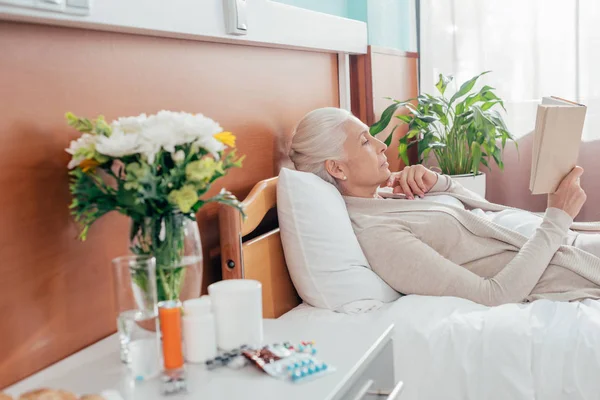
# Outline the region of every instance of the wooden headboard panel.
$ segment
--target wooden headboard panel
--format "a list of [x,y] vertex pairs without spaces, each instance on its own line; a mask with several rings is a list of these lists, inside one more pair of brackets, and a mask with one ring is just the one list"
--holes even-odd
[[222,205],[219,212],[221,243],[222,271],[223,279],[253,279],[261,282],[263,299],[263,317],[268,318],[277,318],[300,303],[300,299],[294,287],[287,269],[280,237],[279,228],[276,227],[245,242],[244,237],[254,232],[267,213],[276,207],[276,193],[277,177],[259,182],[243,202],[247,218],[243,220],[240,213],[235,209],[229,206]]

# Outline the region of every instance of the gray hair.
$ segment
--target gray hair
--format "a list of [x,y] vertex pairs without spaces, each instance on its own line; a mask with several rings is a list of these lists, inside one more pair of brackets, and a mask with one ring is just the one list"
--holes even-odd
[[303,117],[294,130],[289,156],[297,170],[312,173],[337,187],[337,182],[328,172],[325,167],[325,160],[343,160],[345,156],[344,149],[344,143],[346,139],[346,133],[344,129],[345,123],[355,117],[349,111],[332,107],[327,107],[314,110]]

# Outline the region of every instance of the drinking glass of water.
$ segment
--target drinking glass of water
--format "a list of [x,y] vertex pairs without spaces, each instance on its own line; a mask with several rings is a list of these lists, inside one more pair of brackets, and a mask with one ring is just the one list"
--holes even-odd
[[117,315],[117,325],[120,342],[120,352],[121,360],[128,365],[135,380],[145,380],[158,375],[160,371],[160,345],[158,333],[158,318],[156,279],[156,265],[154,257],[130,255],[116,258],[112,261],[113,267],[114,290]]

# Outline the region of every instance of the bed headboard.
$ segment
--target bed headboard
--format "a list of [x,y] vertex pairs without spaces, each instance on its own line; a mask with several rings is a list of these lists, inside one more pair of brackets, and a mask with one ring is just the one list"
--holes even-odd
[[244,221],[239,212],[230,206],[222,205],[219,211],[219,215],[222,273],[223,279],[254,279],[262,283],[263,308],[263,317],[268,318],[276,318],[298,305],[301,301],[292,283],[285,260],[278,227],[246,240],[244,239],[255,231],[268,212],[276,207],[276,195],[277,177],[258,182],[243,202],[247,217]]

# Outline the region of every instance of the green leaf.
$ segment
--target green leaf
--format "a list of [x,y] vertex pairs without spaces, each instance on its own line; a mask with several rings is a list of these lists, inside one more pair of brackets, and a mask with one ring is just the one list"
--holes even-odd
[[406,142],[402,140],[406,137],[402,138],[401,139],[398,148],[398,152],[399,158],[401,158],[405,165],[409,166],[408,151],[408,146]]
[[485,71],[462,84],[460,88],[451,98],[449,102],[449,104],[451,104],[457,99],[469,93],[474,86],[478,78],[492,71]]
[[419,163],[423,162],[424,153],[426,150],[431,148],[430,145],[435,139],[432,135],[424,135],[421,139],[417,141],[417,151],[419,159]]
[[133,241],[141,228],[142,224],[137,220],[136,219],[132,219],[132,222],[130,228],[129,241],[132,242],[134,242]]
[[384,99],[392,101],[396,103],[403,104],[409,103],[414,101],[418,99],[416,97],[412,98],[402,101],[397,100],[390,97],[384,97]]
[[413,117],[409,115],[398,115],[395,117],[399,119],[404,123],[410,124],[409,123],[413,121]]
[[418,126],[424,127],[433,122],[439,121],[439,119],[434,115],[429,114],[427,109],[420,110],[416,108],[411,104],[407,104],[406,106],[411,112],[414,116],[413,121],[420,125]]
[[424,131],[428,130],[429,126],[429,123],[426,122],[419,118],[415,118],[413,121],[413,123],[408,127],[412,130],[413,129],[417,129],[423,131]]
[[423,160],[426,160],[431,150],[431,148],[427,148],[422,152],[421,157],[421,162],[422,164]]
[[467,96],[463,101],[459,102],[456,106],[457,114],[462,114],[465,110],[469,110],[472,105],[479,103],[484,103],[479,106],[485,111],[489,109],[498,104],[504,108],[503,101],[491,91],[495,89],[487,85],[482,87],[478,93]]
[[399,107],[401,107],[404,103],[394,103],[387,107],[383,112],[380,120],[375,123],[370,127],[369,132],[372,136],[374,136],[383,131],[387,127],[390,122],[393,115]]
[[[501,114],[496,110],[489,110],[487,114],[492,121],[498,126],[502,128],[502,130],[506,132],[510,136],[508,129],[505,123]],[[512,139],[512,135],[510,138]]]
[[473,110],[473,124],[476,129],[484,134],[486,138],[493,137],[495,138],[496,125],[488,117],[482,110],[479,106],[473,105],[471,109]]
[[409,140],[415,137],[421,133],[422,132],[418,129],[413,129],[407,132],[406,136]]
[[494,105],[495,104],[500,104],[502,108],[506,111],[503,101],[492,92],[493,88],[491,88],[487,86],[484,87],[489,89],[481,94],[482,101],[488,102],[493,101],[495,101]]
[[444,75],[440,73],[439,75],[439,79],[435,86],[442,95],[444,95],[446,89],[448,84],[453,80],[453,76],[444,76]]
[[192,207],[192,210],[194,214],[198,212],[201,207],[205,204],[206,204],[206,202],[200,199],[199,199],[197,203]]
[[474,142],[471,145],[471,152],[473,160],[472,163],[471,170],[475,175],[478,172],[482,157],[482,152],[481,147],[478,143]]
[[398,125],[396,125],[392,130],[386,139],[385,138],[384,144],[389,147],[391,143],[393,136],[394,131],[398,128]]
[[440,120],[436,117],[432,116],[428,116],[424,115],[425,116],[417,117],[417,118],[422,121],[426,123],[430,123],[435,122]]
[[430,104],[434,98],[432,96],[428,96],[421,94],[423,95],[419,95],[417,98],[419,104],[425,106]]
[[420,105],[418,102],[416,108],[415,105],[411,103],[407,103],[406,105],[405,103],[406,108],[415,116],[424,115],[418,109],[418,108]]
[[502,101],[500,100],[494,100],[492,101],[488,101],[484,102],[481,106],[481,109],[485,111],[491,108],[497,104],[502,104]]
[[228,205],[237,209],[245,220],[246,216],[243,204],[230,192],[223,189],[219,194],[210,198],[204,202],[204,204],[212,202],[217,202],[223,204]]
[[444,126],[448,126],[448,117],[446,111],[442,105],[440,104],[432,104],[432,108],[431,106],[432,111],[436,114],[439,120]]
[[496,100],[500,100],[500,98],[495,95],[495,94],[491,91],[496,89],[495,88],[485,85],[485,86],[481,88],[480,92],[482,100],[485,101]]
[[497,146],[493,146],[495,147],[490,152],[496,163],[500,166],[501,162],[502,164],[501,157],[501,153],[500,149]]
[[490,100],[499,99],[490,91],[495,89],[494,88],[486,85],[480,89],[478,93],[469,95],[462,103],[464,104],[464,109],[468,109],[472,105],[476,103]]

